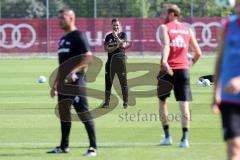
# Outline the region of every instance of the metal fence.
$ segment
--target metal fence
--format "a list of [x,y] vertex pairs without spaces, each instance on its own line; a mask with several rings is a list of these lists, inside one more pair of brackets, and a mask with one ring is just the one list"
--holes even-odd
[[197,38],[204,52],[211,52],[215,51],[217,46],[216,37],[216,29],[219,25],[221,18],[219,17],[204,17],[198,18],[193,16],[196,12],[194,7],[195,1],[199,4],[205,0],[175,0],[170,1],[162,0],[0,0],[0,54],[21,53],[37,53],[41,52],[47,54],[56,52],[57,48],[58,39],[62,36],[63,32],[59,27],[56,17],[59,9],[66,7],[72,8],[75,10],[77,17],[77,27],[84,32],[85,32],[91,48],[95,52],[103,52],[103,43],[105,35],[111,31],[111,26],[110,22],[112,17],[120,17],[122,24],[122,30],[127,33],[128,40],[132,41],[133,45],[130,49],[130,51],[142,53],[155,53],[159,54],[161,43],[159,37],[159,25],[162,23],[158,17],[161,11],[162,4],[172,2],[179,3],[180,6],[185,4],[185,8],[181,6],[184,16],[183,21],[189,24],[195,32]]
[[48,18],[55,17],[59,9],[66,7],[73,8],[76,12],[77,17],[88,18],[95,18],[118,17],[124,17],[153,18],[157,18],[161,11],[163,3],[174,3],[178,4],[181,8],[183,17],[194,17],[217,16],[227,15],[231,11],[228,7],[223,9],[216,6],[213,0],[0,0],[0,19],[13,18]]

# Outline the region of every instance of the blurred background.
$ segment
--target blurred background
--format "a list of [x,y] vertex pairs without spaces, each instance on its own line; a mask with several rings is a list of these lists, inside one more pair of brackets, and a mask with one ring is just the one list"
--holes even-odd
[[182,20],[190,25],[195,33],[200,44],[205,54],[213,54],[216,50],[217,45],[216,38],[216,29],[220,24],[221,18],[231,14],[232,10],[228,7],[220,7],[216,5],[214,0],[0,0],[0,55],[19,54],[33,54],[52,55],[56,54],[58,39],[64,34],[58,26],[57,15],[59,9],[66,7],[75,9],[77,17],[77,25],[80,30],[86,33],[87,38],[92,51],[98,55],[103,55],[103,43],[105,36],[111,29],[111,18],[116,17],[120,18],[122,25],[122,30],[127,33],[128,40],[133,42],[133,46],[129,51],[134,52],[138,55],[159,55],[161,44],[159,37],[159,25],[162,23],[159,17],[164,3],[174,3],[179,5],[182,11]]

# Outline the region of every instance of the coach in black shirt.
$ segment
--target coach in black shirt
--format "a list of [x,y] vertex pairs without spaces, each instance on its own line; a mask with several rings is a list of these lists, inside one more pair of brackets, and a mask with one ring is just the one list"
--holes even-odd
[[127,38],[126,33],[122,32],[120,32],[120,21],[117,19],[112,19],[112,33],[108,34],[105,39],[104,45],[104,49],[108,52],[108,57],[105,68],[106,72],[105,73],[105,102],[102,107],[104,108],[108,108],[109,106],[111,92],[112,84],[115,74],[118,76],[122,91],[123,99],[123,104],[124,108],[127,108],[128,104],[128,93],[127,78],[126,65],[126,61],[125,50],[130,47],[130,43],[127,43]]
[[[62,135],[60,145],[48,153],[69,153],[69,137],[71,126],[71,116],[70,105],[66,105],[68,104],[63,102],[70,99],[77,113],[84,113],[88,112],[90,117],[91,116],[88,110],[88,105],[86,93],[86,83],[84,75],[84,68],[89,62],[83,63],[84,58],[75,58],[83,56],[91,57],[91,53],[88,46],[84,35],[76,28],[75,23],[75,14],[73,10],[69,9],[64,9],[59,11],[59,23],[60,27],[64,30],[65,34],[60,40],[58,49],[59,65],[58,73],[54,82],[51,92],[51,97],[54,97],[57,93],[58,90],[58,108],[61,124],[61,133]],[[92,119],[84,120],[80,115],[79,118],[83,121],[89,138],[90,144],[89,148],[85,155],[88,156],[96,156],[97,152],[95,129],[94,123]],[[69,69],[69,71],[66,75],[65,84],[67,83],[74,86],[80,86],[82,91],[80,95],[71,94],[67,93],[64,89],[61,92],[59,89],[63,83],[64,87],[63,77],[63,73]],[[72,63],[75,61],[70,61],[74,59],[74,58],[80,62],[75,62],[77,65],[70,69],[62,67],[63,65],[68,66],[67,63]]]

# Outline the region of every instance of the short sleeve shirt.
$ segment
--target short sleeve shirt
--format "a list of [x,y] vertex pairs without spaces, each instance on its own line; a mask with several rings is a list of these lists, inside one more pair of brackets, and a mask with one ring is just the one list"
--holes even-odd
[[[113,33],[111,33],[107,35],[104,42],[104,45],[113,46],[117,46],[117,42],[116,38],[111,34]],[[110,57],[114,55],[114,54],[125,55],[125,49],[123,48],[117,48],[116,50],[110,53],[108,53],[108,57]],[[121,40],[126,41],[127,41],[127,38],[126,33],[122,32],[121,31],[118,35]]]

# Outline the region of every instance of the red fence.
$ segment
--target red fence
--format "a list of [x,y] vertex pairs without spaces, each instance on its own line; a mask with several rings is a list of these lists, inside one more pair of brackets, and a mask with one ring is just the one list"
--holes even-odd
[[[24,20],[0,20],[0,53],[23,52],[56,52],[57,48],[58,40],[63,34],[63,31],[59,28],[57,19],[43,20],[44,19]],[[130,51],[149,52],[157,52],[160,50],[161,44],[159,37],[159,27],[161,23],[159,19],[149,19],[126,18],[121,20],[122,26],[122,30],[127,33],[128,40],[132,41],[133,45]],[[220,24],[221,18],[186,18],[182,21],[189,23],[196,34],[197,39],[203,51],[216,51],[217,44],[216,37],[216,29]],[[101,52],[103,51],[103,42],[106,34],[111,31],[111,19],[107,18],[97,19],[81,19],[77,19],[77,25],[80,30],[86,33],[87,38],[91,47],[92,51]]]

